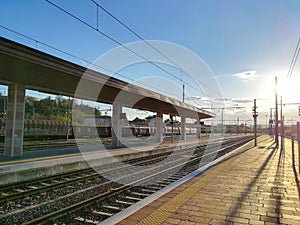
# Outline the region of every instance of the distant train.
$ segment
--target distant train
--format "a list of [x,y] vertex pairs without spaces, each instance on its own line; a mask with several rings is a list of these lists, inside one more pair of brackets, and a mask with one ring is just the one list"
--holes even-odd
[[[124,137],[128,137],[132,136],[141,137],[151,136],[156,134],[156,127],[144,126],[128,126],[122,128],[122,136]],[[166,126],[164,127],[163,128],[163,133],[166,134],[171,134],[172,130],[171,126]],[[173,134],[178,135],[180,135],[180,128],[176,127],[177,128],[173,128]]]
[[[24,119],[24,137],[41,136],[65,136],[67,132],[67,125],[66,121],[50,120],[42,120]],[[80,125],[74,125],[70,124],[68,129],[70,137],[74,137],[74,134],[79,137],[94,137],[98,136],[103,137],[111,137],[111,126],[97,126],[96,129],[92,126]],[[5,121],[2,120],[0,123],[0,135],[5,135]]]
[[[24,122],[24,137],[41,136],[65,136],[67,131],[67,123],[64,121],[53,120],[25,119]],[[69,133],[70,137],[74,137],[74,135],[77,137],[111,137],[112,133],[112,126],[95,126],[97,127],[86,125],[75,125],[69,124]],[[144,137],[151,136],[156,134],[156,127],[144,126],[123,126],[122,129],[122,137],[129,137],[133,136],[140,137]],[[163,134],[167,135],[172,133],[172,126],[163,126]],[[1,120],[0,123],[0,135],[4,135],[5,131],[5,121]],[[174,125],[173,130],[173,135],[180,135],[181,131],[180,127]],[[196,128],[192,127],[186,129],[186,134],[192,134],[196,133]],[[201,130],[202,133],[207,133],[207,129],[202,125]]]
[[144,126],[136,127],[131,126],[129,127],[123,127],[122,130],[122,136],[127,137],[133,136],[140,137],[150,136],[155,134],[156,133],[156,129],[154,128]]

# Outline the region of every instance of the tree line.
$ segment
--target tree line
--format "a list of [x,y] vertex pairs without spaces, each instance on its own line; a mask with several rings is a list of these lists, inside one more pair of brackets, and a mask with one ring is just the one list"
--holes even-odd
[[[58,96],[54,99],[49,96],[49,97],[42,99],[37,98],[32,96],[26,96],[25,99],[25,116],[24,114],[25,119],[34,119],[51,120],[55,120],[66,121],[68,116],[68,110],[70,104],[70,114],[72,113],[73,99],[70,100],[61,96]],[[76,111],[80,112],[75,117],[82,117],[82,120],[87,117],[92,116],[100,116],[101,112],[97,109],[81,102],[75,102]],[[7,96],[3,96],[0,92],[0,110],[2,118],[5,117],[7,109]]]

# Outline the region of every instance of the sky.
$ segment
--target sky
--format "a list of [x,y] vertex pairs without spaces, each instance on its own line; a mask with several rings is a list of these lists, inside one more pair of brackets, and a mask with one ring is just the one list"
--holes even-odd
[[[188,1],[178,0],[169,1],[165,0],[157,0],[145,1],[135,0],[119,1],[113,0],[109,1],[97,0],[99,4],[146,40],[152,40],[172,43],[182,47],[199,57],[208,68],[219,87],[226,109],[224,110],[225,120],[232,121],[241,120],[252,120],[251,113],[254,98],[256,98],[259,112],[258,123],[265,124],[270,112],[270,108],[274,107],[274,79],[278,76],[278,84],[284,103],[300,103],[300,59],[296,64],[291,79],[286,78],[300,34],[300,0],[192,0]],[[58,9],[46,1],[29,0],[25,1],[17,0],[2,0],[0,4],[0,32],[1,36],[84,66],[89,67],[88,62],[93,62],[119,46],[90,27],[91,26],[112,37],[124,45],[140,40],[100,9],[90,0],[50,0],[55,4],[75,15],[87,24],[82,23]],[[186,101],[201,108],[218,106],[218,101],[207,94],[195,89],[194,81],[190,76],[179,69],[165,65],[159,65],[179,78],[175,79],[159,69],[145,63],[122,68],[119,72],[125,74],[125,78],[114,74],[117,78],[143,86],[150,90],[148,77],[159,77],[160,82],[153,82],[155,87],[163,91],[165,95],[180,99],[182,83],[179,79],[185,80]],[[286,105],[284,108],[285,118],[292,123],[299,119],[297,105]],[[56,48],[85,60],[79,60],[45,46],[41,42]],[[35,42],[9,31],[5,27],[39,41]],[[175,54],[168,54],[169,59],[176,58],[177,62],[184,61],[185,57],[180,58]],[[202,74],[198,78],[206,83],[206,77]],[[220,117],[221,110],[217,109],[213,111]]]

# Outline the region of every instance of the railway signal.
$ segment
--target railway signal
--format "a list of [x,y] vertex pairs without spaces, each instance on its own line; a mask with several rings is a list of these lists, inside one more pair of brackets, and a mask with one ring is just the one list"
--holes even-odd
[[252,109],[252,113],[254,120],[254,134],[255,138],[254,141],[255,141],[254,146],[257,146],[257,119],[258,115],[256,103],[256,99],[254,99],[254,107]]

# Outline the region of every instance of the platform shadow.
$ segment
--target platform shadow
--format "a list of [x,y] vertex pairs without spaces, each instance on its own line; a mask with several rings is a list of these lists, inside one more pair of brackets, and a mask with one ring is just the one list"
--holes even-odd
[[[294,175],[295,181],[297,188],[298,196],[300,202],[300,186],[299,179],[296,167],[295,158],[294,160],[294,155],[293,153],[292,160],[292,167]],[[300,175],[300,170],[299,173]]]
[[[250,192],[252,187],[253,187],[260,176],[265,169],[272,158],[276,153],[280,150],[276,147],[274,142],[273,142],[267,147],[266,148],[270,150],[271,150],[268,156],[257,172],[253,180],[250,182],[242,193],[235,205],[231,208],[229,215],[226,216],[225,223],[223,223],[227,225],[232,224],[232,218],[236,216],[243,203]],[[276,177],[277,175],[281,176],[280,173],[282,172],[283,160],[283,156],[281,151],[280,154],[277,166]],[[277,199],[276,200],[276,208],[279,208],[276,211],[277,217],[279,221],[280,218],[280,213],[281,197],[279,196],[275,196],[279,198]]]

